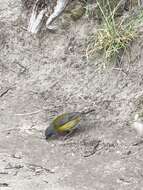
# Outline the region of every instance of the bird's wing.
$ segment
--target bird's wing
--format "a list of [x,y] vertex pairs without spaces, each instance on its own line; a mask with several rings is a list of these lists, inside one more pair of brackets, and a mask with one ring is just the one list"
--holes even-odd
[[68,122],[61,126],[56,130],[59,132],[67,132],[65,131],[69,132],[76,128],[78,125],[80,121],[80,116],[79,116],[74,119]]
[[75,112],[71,113],[65,113],[61,115],[56,117],[53,121],[54,122],[52,122],[54,127],[56,128],[60,128],[59,127],[64,125],[70,121],[75,119],[76,118],[80,116],[80,113],[78,112]]

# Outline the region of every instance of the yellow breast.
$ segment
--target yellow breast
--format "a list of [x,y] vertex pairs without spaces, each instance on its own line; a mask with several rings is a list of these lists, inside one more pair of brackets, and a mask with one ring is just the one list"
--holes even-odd
[[80,120],[80,116],[78,116],[78,117],[70,121],[63,125],[58,127],[57,130],[59,132],[63,132],[70,131],[78,126],[76,125],[79,124]]

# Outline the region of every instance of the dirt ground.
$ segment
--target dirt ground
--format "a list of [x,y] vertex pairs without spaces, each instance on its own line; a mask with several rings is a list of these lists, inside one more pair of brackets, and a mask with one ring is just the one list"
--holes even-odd
[[[143,190],[143,142],[137,143],[141,140],[132,128],[133,115],[138,109],[142,109],[143,87],[143,42],[142,37],[133,43],[128,54],[124,59],[120,68],[108,68],[99,72],[100,66],[95,63],[87,63],[84,52],[84,41],[86,36],[91,29],[94,23],[89,23],[84,17],[75,23],[73,23],[65,29],[59,24],[59,30],[55,33],[50,33],[44,30],[35,37],[25,31],[24,27],[27,27],[27,14],[23,9],[20,0],[0,0],[0,109],[0,189],[15,190],[80,190]],[[60,139],[51,140],[47,142],[44,138],[44,131],[50,122],[53,115],[66,112],[87,110],[91,108],[96,108],[96,111],[85,118],[81,124],[82,128],[70,138],[66,140]]]

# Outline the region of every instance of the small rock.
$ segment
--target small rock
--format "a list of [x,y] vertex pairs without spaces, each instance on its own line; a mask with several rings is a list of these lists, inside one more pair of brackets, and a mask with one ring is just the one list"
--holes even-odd
[[0,183],[0,187],[8,187],[10,185],[7,183]]
[[20,152],[13,154],[12,157],[17,159],[21,159],[22,157],[22,153]]
[[141,117],[140,118],[138,113],[137,115],[136,113],[134,123],[133,122],[133,127],[136,131],[139,136],[143,137],[143,121]]

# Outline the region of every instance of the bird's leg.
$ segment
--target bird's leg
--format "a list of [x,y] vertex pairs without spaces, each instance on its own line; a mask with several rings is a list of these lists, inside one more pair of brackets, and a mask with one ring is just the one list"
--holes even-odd
[[60,16],[60,15],[64,10],[69,2],[69,0],[57,0],[57,3],[55,8],[54,9],[54,13],[53,11],[52,16],[51,14],[46,23],[46,27],[49,29],[54,30],[54,27],[51,26],[52,22],[59,16]]
[[80,124],[77,124],[74,128],[67,133],[68,134],[64,136],[66,137],[62,138],[65,140],[69,138],[76,130],[77,129],[80,127]]
[[75,129],[71,130],[71,131],[67,133],[68,134],[64,136],[63,140],[66,140],[74,133]]

